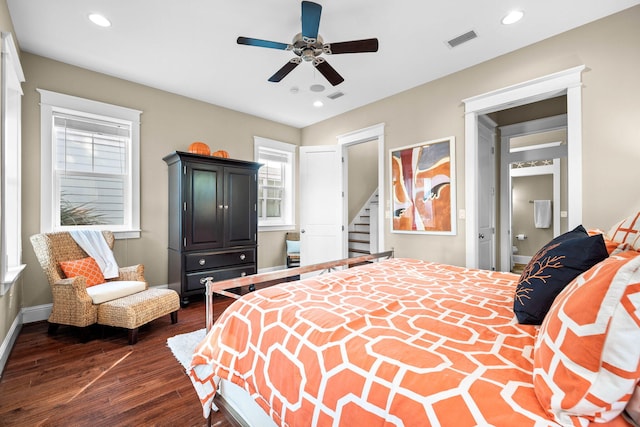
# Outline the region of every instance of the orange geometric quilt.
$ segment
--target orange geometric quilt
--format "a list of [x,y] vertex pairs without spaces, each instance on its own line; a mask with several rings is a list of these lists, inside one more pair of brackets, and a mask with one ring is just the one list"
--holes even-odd
[[512,310],[514,290],[518,275],[470,269],[409,259],[392,259],[381,262],[275,286],[251,293],[233,303],[222,315],[196,350],[189,373],[207,416],[215,391],[215,377],[228,379],[246,390],[276,424],[286,426],[364,426],[368,427],[407,426],[548,426],[557,425],[546,416],[536,397],[532,383],[534,337],[537,327],[517,324]]

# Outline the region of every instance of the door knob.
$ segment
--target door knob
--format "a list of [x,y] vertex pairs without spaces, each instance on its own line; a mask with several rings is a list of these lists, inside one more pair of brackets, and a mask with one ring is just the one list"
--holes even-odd
[[480,238],[478,239],[484,239],[485,235],[484,237],[484,234],[480,233],[478,237]]
[[299,232],[304,233],[305,233],[305,230],[303,229]]

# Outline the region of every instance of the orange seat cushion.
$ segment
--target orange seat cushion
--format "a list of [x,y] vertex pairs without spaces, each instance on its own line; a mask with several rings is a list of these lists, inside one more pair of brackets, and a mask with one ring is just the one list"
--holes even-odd
[[106,281],[100,268],[95,260],[91,257],[83,258],[84,259],[60,262],[60,266],[66,277],[71,278],[78,276],[83,276],[86,280],[86,286],[88,287],[104,283]]

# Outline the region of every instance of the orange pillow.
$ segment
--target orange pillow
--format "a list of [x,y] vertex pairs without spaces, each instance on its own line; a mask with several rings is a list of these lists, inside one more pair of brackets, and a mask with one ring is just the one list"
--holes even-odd
[[88,287],[107,282],[106,281],[102,272],[96,261],[91,257],[81,259],[77,260],[60,262],[60,266],[66,277],[71,278],[78,276],[84,276],[86,280],[86,286]]
[[610,421],[624,409],[640,377],[640,272],[640,254],[635,251],[626,251],[606,259],[572,281],[556,298],[539,331],[534,348],[534,367],[533,380],[535,392],[544,409],[561,425],[586,426],[591,422],[601,423]]

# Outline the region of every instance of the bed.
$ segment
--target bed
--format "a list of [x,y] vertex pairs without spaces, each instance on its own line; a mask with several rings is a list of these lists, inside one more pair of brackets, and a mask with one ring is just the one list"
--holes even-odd
[[[609,411],[596,411],[596,416],[555,418],[551,409],[542,405],[535,390],[540,383],[547,387],[543,377],[534,387],[535,350],[539,326],[519,324],[514,314],[514,295],[519,276],[509,273],[469,269],[413,259],[392,258],[297,281],[283,283],[255,291],[238,299],[221,315],[194,353],[189,374],[203,406],[203,416],[208,416],[216,393],[249,397],[237,411],[259,416],[248,425],[319,426],[527,426],[588,425],[594,421],[616,426],[631,425],[620,414],[632,391],[625,391],[614,404],[605,404]],[[618,263],[629,264],[631,257]],[[635,385],[629,377],[626,385]]]

